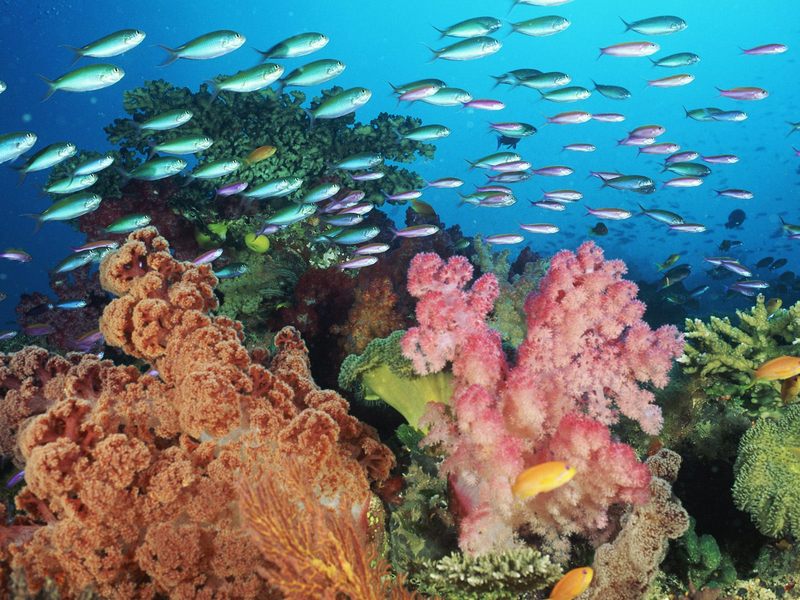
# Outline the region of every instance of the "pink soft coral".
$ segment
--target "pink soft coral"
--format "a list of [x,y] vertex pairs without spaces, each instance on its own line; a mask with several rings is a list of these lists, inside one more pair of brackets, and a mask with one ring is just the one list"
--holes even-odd
[[[421,300],[417,312],[420,324],[404,337],[403,350],[420,374],[440,370],[451,360],[456,387],[450,410],[432,404],[425,421],[430,428],[428,443],[440,443],[448,453],[441,472],[449,477],[455,507],[462,516],[460,538],[463,551],[480,553],[514,544],[514,531],[524,526],[552,540],[574,533],[590,535],[607,526],[608,509],[614,504],[645,502],[650,474],[627,445],[613,441],[607,426],[616,422],[620,413],[638,421],[647,433],[657,433],[661,425],[660,409],[652,404],[653,394],[639,386],[643,383],[665,386],[671,362],[682,350],[682,341],[674,327],[664,327],[654,332],[641,319],[645,306],[636,299],[637,287],[622,278],[626,266],[620,261],[604,261],[602,251],[592,243],[584,243],[575,254],[564,250],[555,256],[539,290],[526,300],[528,336],[519,348],[516,366],[509,369],[498,334],[487,327],[485,318],[498,294],[495,277],[486,274],[467,289],[473,270],[466,261],[456,257],[445,263],[435,255],[423,254],[414,259],[409,270],[409,291]],[[510,488],[516,477],[527,467],[550,460],[562,460],[578,469],[575,479],[564,487],[524,501],[515,500]]]

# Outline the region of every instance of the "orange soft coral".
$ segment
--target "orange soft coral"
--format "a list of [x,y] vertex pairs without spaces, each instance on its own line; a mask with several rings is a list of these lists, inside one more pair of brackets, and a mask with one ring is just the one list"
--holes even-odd
[[[373,430],[348,414],[348,402],[333,392],[319,389],[311,378],[306,348],[296,331],[287,327],[276,336],[277,353],[270,358],[263,350],[249,354],[243,346],[240,324],[206,313],[217,306],[213,291],[216,280],[209,268],[176,261],[153,228],[133,232],[125,245],[102,262],[102,285],[120,296],[107,307],[100,324],[107,342],[155,365],[159,376],[141,375],[137,369],[88,358],[63,365],[57,390],[47,395],[52,405],[19,431],[18,446],[25,463],[27,486],[16,499],[19,507],[41,524],[29,540],[10,547],[12,567],[23,573],[32,592],[41,589],[48,578],[58,582],[62,598],[74,597],[89,586],[106,598],[146,598],[277,597],[273,584],[262,576],[265,563],[242,524],[236,490],[243,475],[292,455],[320,500],[354,514],[363,514],[370,499],[370,482],[385,479],[394,461],[390,451],[378,441]],[[36,364],[47,364],[45,353]]]

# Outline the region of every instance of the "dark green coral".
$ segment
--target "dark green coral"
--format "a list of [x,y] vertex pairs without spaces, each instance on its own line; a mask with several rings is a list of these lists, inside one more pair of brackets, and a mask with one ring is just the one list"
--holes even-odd
[[681,550],[688,569],[688,579],[698,589],[705,587],[714,588],[723,588],[734,583],[737,578],[737,572],[730,557],[722,552],[714,537],[708,534],[698,535],[695,528],[696,524],[695,518],[690,518],[689,528],[682,538],[678,541],[678,545]]

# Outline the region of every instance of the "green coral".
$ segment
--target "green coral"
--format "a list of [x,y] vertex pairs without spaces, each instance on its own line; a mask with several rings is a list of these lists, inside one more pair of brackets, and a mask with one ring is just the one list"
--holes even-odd
[[723,588],[734,583],[737,578],[737,572],[730,557],[722,552],[714,537],[708,534],[698,535],[695,528],[696,524],[695,518],[690,518],[689,529],[678,542],[688,569],[688,579],[699,589],[704,587],[715,588]]
[[476,253],[470,258],[482,273],[494,273],[500,286],[500,293],[488,321],[489,326],[499,332],[504,343],[511,348],[517,348],[524,340],[527,332],[526,317],[524,306],[527,296],[538,287],[539,280],[546,272],[549,262],[538,259],[525,263],[523,274],[511,274],[510,251],[506,250],[496,253],[492,252],[491,246],[477,236],[473,244]]
[[733,488],[733,497],[738,509],[749,512],[756,525],[763,534],[772,537],[787,535],[800,536],[800,403],[787,408],[779,419],[764,417],[758,420],[754,426],[745,433],[740,442],[739,453],[734,469],[736,476]]
[[762,295],[758,295],[755,306],[748,311],[737,311],[738,325],[734,327],[729,318],[711,317],[708,323],[695,319],[687,319],[685,336],[687,342],[684,356],[679,360],[683,365],[683,371],[693,376],[708,399],[735,403],[754,417],[775,411],[783,404],[780,394],[780,383],[753,379],[753,372],[767,361],[782,355],[797,353],[796,340],[800,339],[800,303],[770,315]]
[[452,375],[445,371],[423,376],[416,375],[410,361],[403,356],[400,342],[406,331],[400,330],[392,333],[386,338],[372,340],[361,355],[349,355],[342,363],[338,382],[342,389],[353,391],[358,399],[368,401],[381,400],[396,409],[415,428],[419,426],[419,420],[423,415],[429,402],[439,402],[448,403],[452,394]]
[[472,557],[457,553],[452,554],[435,561],[429,560],[423,561],[424,570],[412,576],[409,581],[425,594],[437,595],[443,598],[457,598],[461,600],[509,600],[547,588],[554,584],[562,574],[561,568],[552,562],[550,557],[531,547],[523,547],[499,553]]

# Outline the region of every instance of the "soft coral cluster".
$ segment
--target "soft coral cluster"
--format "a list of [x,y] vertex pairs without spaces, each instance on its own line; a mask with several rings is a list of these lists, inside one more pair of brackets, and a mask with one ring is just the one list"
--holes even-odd
[[[240,479],[259,473],[262,462],[279,464],[284,456],[292,455],[321,499],[346,515],[364,517],[370,496],[370,481],[385,479],[394,459],[369,428],[348,414],[348,402],[333,392],[319,389],[311,379],[306,348],[296,331],[288,327],[276,335],[276,355],[244,349],[240,325],[226,318],[206,315],[218,305],[212,290],[216,280],[209,267],[174,260],[164,239],[150,228],[133,233],[123,247],[103,261],[100,278],[105,288],[120,296],[106,308],[100,326],[109,343],[153,364],[159,376],[141,375],[138,369],[88,357],[66,369],[60,393],[46,393],[52,404],[20,430],[17,441],[25,464],[27,486],[17,498],[17,504],[39,527],[30,539],[10,547],[12,568],[20,570],[34,593],[49,579],[57,582],[63,597],[73,597],[89,586],[105,597],[140,598],[167,595],[172,598],[273,597],[275,590],[261,574],[264,560],[241,523],[237,492]],[[48,385],[40,369],[29,375],[39,377],[39,387]]]
[[[630,447],[612,439],[608,426],[616,422],[621,413],[639,422],[645,431],[655,433],[660,427],[660,414],[651,394],[640,385],[665,386],[672,359],[681,353],[682,340],[672,326],[653,331],[641,319],[645,306],[636,300],[637,286],[623,279],[624,262],[604,260],[601,249],[587,242],[574,253],[565,250],[555,255],[539,289],[526,301],[527,337],[518,350],[517,364],[510,366],[501,348],[500,336],[485,324],[497,294],[497,283],[492,274],[482,276],[468,289],[473,270],[467,261],[455,256],[446,263],[434,254],[417,255],[409,268],[409,292],[420,300],[417,309],[418,327],[410,329],[403,341],[404,352],[420,374],[440,370],[451,360],[455,390],[451,408],[432,403],[426,419],[431,428],[427,443],[441,443],[448,454],[442,466],[461,516],[460,545],[464,551],[475,554],[513,545],[516,531],[523,527],[552,541],[576,533],[592,536],[608,525],[608,509],[616,503],[639,503],[647,500],[649,473]],[[557,490],[522,501],[515,498],[510,487],[523,469],[550,460],[562,460],[577,469],[575,480]]]

